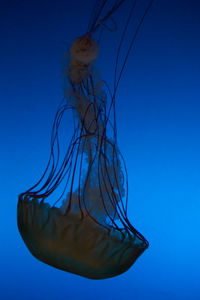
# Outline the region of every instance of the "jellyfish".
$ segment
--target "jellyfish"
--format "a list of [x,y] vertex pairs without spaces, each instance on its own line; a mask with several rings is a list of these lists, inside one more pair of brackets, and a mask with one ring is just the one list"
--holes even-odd
[[[105,12],[105,4],[110,1],[100,1],[96,7],[87,32],[73,41],[70,47],[68,64],[65,70],[66,87],[64,100],[59,107],[56,113],[51,133],[50,156],[45,170],[37,183],[26,191],[19,195],[17,213],[18,228],[22,238],[27,247],[34,256],[41,261],[53,267],[91,279],[104,279],[116,276],[126,271],[148,247],[148,242],[142,234],[134,228],[128,217],[128,186],[127,171],[124,159],[118,146],[115,113],[116,90],[120,79],[116,80],[113,93],[106,82],[102,80],[95,68],[95,62],[98,57],[99,45],[95,37],[96,33],[106,27],[106,22],[125,1],[117,1]],[[67,145],[63,147],[60,142],[61,126],[64,116],[70,112],[73,116],[73,129]],[[142,23],[143,17],[136,30],[137,32]],[[150,4],[144,14],[150,9]]]

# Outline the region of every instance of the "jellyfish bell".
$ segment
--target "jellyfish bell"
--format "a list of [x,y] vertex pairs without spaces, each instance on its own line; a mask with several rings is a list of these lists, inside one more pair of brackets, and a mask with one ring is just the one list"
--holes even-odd
[[[52,130],[50,156],[46,169],[37,183],[25,192],[19,195],[18,206],[18,214],[17,218],[19,231],[26,245],[32,254],[41,261],[59,269],[93,279],[103,279],[119,275],[127,270],[148,247],[148,241],[132,225],[128,217],[127,204],[127,173],[125,163],[116,139],[115,100],[116,89],[113,94],[91,68],[98,53],[98,47],[92,35],[99,27],[100,21],[96,16],[88,34],[84,35],[73,42],[70,49],[71,59],[66,73],[69,84],[68,101],[61,104],[56,113]],[[65,151],[61,152],[60,134],[62,121],[65,114],[71,110],[77,112],[74,116],[74,130],[69,140],[68,147],[64,147]],[[104,20],[120,6],[115,4],[102,18]],[[125,1],[117,1],[121,4]]]
[[59,209],[51,207],[44,203],[39,203],[36,199],[35,201],[25,200],[20,196],[18,204],[18,228],[25,243],[34,256],[45,263],[62,270],[93,279],[104,279],[118,275],[126,271],[135,261],[142,252],[146,249],[147,245],[138,234],[129,234],[126,229],[121,230],[112,228],[107,228],[95,222],[89,215],[82,216],[75,212],[69,212],[63,215]]

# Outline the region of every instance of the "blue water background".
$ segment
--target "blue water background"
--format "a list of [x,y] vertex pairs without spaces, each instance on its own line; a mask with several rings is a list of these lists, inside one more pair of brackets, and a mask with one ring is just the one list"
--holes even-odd
[[[20,236],[16,224],[16,215],[17,195],[35,183],[45,167],[49,152],[50,131],[53,117],[63,95],[63,80],[61,75],[64,61],[63,55],[73,39],[85,32],[94,1],[88,0],[27,1],[1,0],[0,33],[1,38],[0,55],[0,115],[1,155],[0,170],[1,202],[0,217],[1,223],[0,254],[0,299],[5,300],[21,299],[42,300],[61,300],[66,299],[89,300],[94,299],[127,300],[200,300],[199,280],[200,276],[200,96],[200,6],[199,1],[192,0],[156,1],[143,24],[128,62],[117,95],[117,116],[119,145],[126,161],[129,177],[129,217],[133,224],[150,241],[150,248],[143,254],[129,271],[115,278],[105,280],[95,281],[57,270],[38,261],[29,253]],[[99,64],[100,74],[112,84],[113,72],[113,61],[112,50],[117,48],[111,32],[107,32],[102,45],[102,60]],[[125,16],[125,9],[116,15],[115,23],[119,24]],[[141,7],[136,14],[141,12]]]

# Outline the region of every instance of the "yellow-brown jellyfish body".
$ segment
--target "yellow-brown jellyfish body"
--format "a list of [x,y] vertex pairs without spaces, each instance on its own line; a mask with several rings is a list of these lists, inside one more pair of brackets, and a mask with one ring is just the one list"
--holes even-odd
[[[92,65],[98,54],[98,46],[92,36],[92,32],[98,28],[100,22],[96,19],[89,32],[73,42],[70,51],[70,59],[66,74],[69,84],[67,93],[68,101],[60,106],[55,117],[52,130],[50,158],[47,166],[39,182],[25,192],[20,194],[18,204],[18,228],[25,243],[32,254],[40,260],[59,269],[93,279],[103,279],[118,275],[126,271],[144,251],[148,246],[148,242],[131,224],[127,214],[127,178],[125,163],[116,141],[116,120],[111,120],[111,112],[115,116],[114,109],[115,93],[106,92],[106,87],[103,81],[97,77]],[[70,110],[75,111],[74,122],[74,131],[64,154],[60,153],[59,135],[60,125],[64,114]],[[54,199],[53,203],[49,202],[50,197]],[[107,106],[109,96],[111,100]],[[60,191],[59,197],[56,190]]]

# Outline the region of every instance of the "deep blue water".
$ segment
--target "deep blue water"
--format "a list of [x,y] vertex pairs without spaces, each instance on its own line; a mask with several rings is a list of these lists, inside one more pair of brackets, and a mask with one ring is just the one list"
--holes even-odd
[[[5,300],[15,299],[46,300],[78,299],[85,300],[95,299],[162,300],[200,300],[200,241],[199,237],[200,219],[200,57],[200,2],[193,0],[163,0],[155,2],[140,31],[130,56],[118,90],[117,105],[117,115],[119,144],[126,161],[129,177],[129,217],[133,224],[150,241],[150,247],[137,261],[131,269],[122,275],[111,279],[95,281],[57,270],[38,261],[29,253],[20,236],[16,224],[16,215],[17,195],[32,185],[42,173],[48,157],[50,131],[53,117],[63,94],[63,80],[61,75],[64,61],[63,57],[71,41],[85,32],[94,1],[86,0],[28,1],[2,0],[0,14],[1,45],[0,50],[0,66],[1,78],[0,82],[1,160],[0,172],[1,180],[1,229],[0,250],[1,254],[0,289],[0,299]],[[97,64],[102,76],[112,84],[113,72],[113,52],[116,48],[117,32],[107,32],[102,40],[102,53]],[[122,20],[128,14],[124,7],[114,18],[119,30]],[[135,14],[136,18],[140,15],[147,1],[143,0]],[[129,33],[131,37],[132,28]]]

